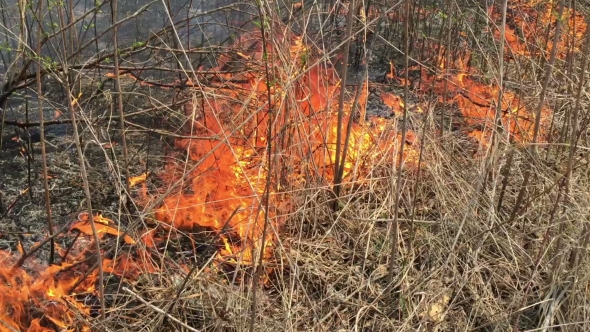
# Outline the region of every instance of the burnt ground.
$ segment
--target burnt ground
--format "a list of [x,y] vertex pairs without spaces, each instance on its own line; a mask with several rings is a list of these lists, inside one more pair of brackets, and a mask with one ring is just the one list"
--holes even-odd
[[[47,235],[47,226],[44,195],[41,146],[39,142],[39,127],[32,126],[27,129],[4,124],[2,128],[0,154],[0,250],[15,251],[20,240],[26,250]],[[121,202],[116,183],[124,180],[123,171],[114,169],[113,164],[123,160],[123,151],[117,121],[109,123],[108,118],[110,106],[105,98],[99,98],[86,109],[98,110],[104,117],[104,121],[97,121],[93,126],[97,135],[92,135],[87,125],[80,125],[81,137],[91,191],[93,211],[112,218],[120,214]],[[58,229],[75,219],[80,212],[86,210],[85,197],[77,150],[73,137],[73,130],[70,124],[46,125],[46,145],[50,200],[54,228]],[[131,176],[137,176],[147,171],[156,175],[162,166],[164,151],[169,141],[157,134],[132,126],[128,126],[127,137],[129,156],[129,171]],[[25,102],[13,102],[6,112],[4,120],[26,122]],[[59,98],[55,98],[56,102],[44,103],[44,114],[46,121],[54,119],[56,109],[65,110],[65,105],[59,103]],[[153,127],[153,123],[160,123],[157,117],[130,116],[127,120],[146,128]],[[144,98],[132,97],[125,102],[128,113],[145,106]],[[33,100],[29,100],[29,122],[38,122],[37,103]],[[69,113],[64,112],[58,119],[65,120],[69,118]],[[40,257],[48,254],[48,248],[39,251]],[[155,180],[148,177],[148,186]],[[138,188],[132,188],[132,193]]]
[[[0,162],[0,250],[15,251],[20,240],[26,250],[47,235],[47,226],[43,185],[41,147],[39,141],[39,127],[33,126],[27,128],[7,125],[1,127]],[[115,184],[124,180],[123,172],[120,168],[123,155],[119,125],[116,119],[116,102],[106,93],[81,106],[88,118],[94,119],[91,132],[87,123],[79,126],[92,198],[93,212],[102,213],[107,217],[126,223],[121,217],[121,196]],[[173,97],[170,93],[157,88],[152,89],[141,87],[131,80],[123,80],[125,90],[135,92],[124,99],[124,103],[128,121],[135,125],[127,125],[127,137],[130,160],[129,167],[130,176],[137,176],[149,170],[148,188],[156,191],[164,186],[158,183],[158,175],[163,166],[164,158],[171,147],[174,138],[161,133],[172,128],[181,128],[181,119],[171,114],[177,110],[141,112],[155,106],[148,96],[161,102],[170,101]],[[46,125],[46,144],[50,199],[54,228],[58,229],[75,219],[79,213],[86,210],[85,197],[78,156],[71,125],[67,123]],[[369,91],[367,107],[367,117],[392,118],[396,116],[392,109],[384,103],[381,97],[385,92],[402,97],[403,87],[383,80],[389,69],[389,64],[372,64],[369,68]],[[22,123],[39,121],[37,101],[33,98],[25,99],[21,96],[15,96],[10,102],[4,115],[4,121]],[[68,122],[69,114],[63,93],[48,83],[48,101],[44,102],[44,116],[46,121],[59,120]],[[354,86],[361,81],[365,73],[361,67],[349,66],[349,95],[354,96]],[[409,106],[416,105],[417,101],[411,93]],[[46,256],[48,249],[40,250],[40,256]],[[417,132],[418,128],[412,127],[410,120],[410,129]],[[91,91],[85,92],[85,96],[93,95]]]

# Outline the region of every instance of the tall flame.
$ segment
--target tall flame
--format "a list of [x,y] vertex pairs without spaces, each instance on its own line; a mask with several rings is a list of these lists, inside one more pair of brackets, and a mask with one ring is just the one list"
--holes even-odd
[[[269,55],[262,57],[263,47],[259,34],[255,33],[241,39],[239,45],[249,45],[249,51],[240,53],[240,57],[248,71],[237,75],[224,77],[230,80],[229,88],[216,89],[206,88],[203,94],[217,97],[200,100],[199,105],[190,104],[184,111],[193,120],[191,126],[185,126],[185,133],[200,138],[177,140],[177,146],[187,151],[190,160],[197,165],[188,173],[183,165],[170,165],[167,174],[173,174],[169,180],[176,180],[181,176],[184,182],[182,191],[168,197],[156,214],[157,219],[178,229],[187,230],[203,227],[214,229],[219,233],[225,248],[222,253],[228,255],[240,253],[239,261],[246,264],[252,262],[252,249],[264,246],[264,257],[269,259],[274,240],[268,233],[264,244],[260,244],[264,219],[268,218],[277,227],[276,208],[287,199],[280,192],[277,181],[272,180],[272,188],[265,188],[269,175],[267,158],[275,158],[266,151],[268,126],[272,126],[273,154],[291,157],[294,169],[289,179],[295,182],[310,165],[330,181],[336,153],[338,104],[335,100],[340,86],[333,68],[319,64],[309,67],[305,62],[308,50],[299,36],[292,36],[288,55],[281,53],[269,43],[266,47]],[[361,120],[352,124],[344,170],[347,177],[360,160],[379,153],[381,146],[392,144],[392,136],[383,141],[385,125],[372,125]],[[290,68],[288,72],[272,70],[270,79],[273,83],[268,86],[264,61],[268,61],[271,68]],[[266,211],[261,199],[266,189],[271,196],[271,207]],[[361,93],[358,111],[363,115],[367,94],[366,88]],[[349,101],[344,108],[344,125],[348,123],[353,105]],[[274,113],[273,123],[269,123],[269,112]],[[229,60],[223,59],[219,67],[226,66]],[[274,36],[279,40],[287,40],[285,35]],[[280,61],[288,61],[287,66],[278,66]],[[412,149],[408,149],[407,156],[411,155]],[[270,89],[271,101],[267,96]]]

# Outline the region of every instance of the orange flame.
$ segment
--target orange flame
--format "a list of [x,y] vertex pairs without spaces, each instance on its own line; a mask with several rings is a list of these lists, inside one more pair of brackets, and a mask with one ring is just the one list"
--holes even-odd
[[[88,327],[77,321],[76,315],[89,316],[92,309],[77,300],[80,296],[97,298],[98,270],[91,270],[91,264],[87,259],[94,254],[87,248],[93,248],[91,232],[88,228],[88,215],[83,212],[71,227],[82,233],[70,250],[62,249],[56,242],[57,255],[63,259],[59,265],[47,266],[30,257],[23,267],[14,267],[17,258],[11,253],[0,251],[0,309],[0,331],[91,331]],[[121,254],[112,259],[103,259],[102,263],[104,272],[135,280],[144,272],[155,272],[157,269],[149,263],[150,259],[146,256],[146,252],[136,247],[131,257],[129,253]],[[113,221],[100,215],[93,217],[101,237],[108,235],[119,237],[123,234],[113,225]],[[135,241],[129,236],[125,236],[124,241],[129,245],[134,245]]]
[[[545,55],[549,54],[553,46],[552,40],[555,33],[556,22],[561,19],[557,17],[557,1],[548,1],[513,1],[509,3],[510,11],[516,13],[509,17],[512,23],[505,28],[505,38],[508,55],[512,54],[524,56]],[[562,33],[557,45],[557,56],[562,59],[566,57],[571,50],[577,52],[581,51],[583,37],[587,28],[584,16],[570,8],[565,8],[562,20]],[[489,7],[488,12],[491,18],[498,20],[501,15],[494,7]],[[496,39],[500,39],[500,30],[496,28],[493,34]]]
[[[272,260],[283,215],[291,205],[278,176],[281,166],[289,166],[289,183],[294,187],[307,184],[306,172],[315,172],[324,182],[333,183],[338,127],[338,96],[341,84],[334,69],[320,64],[310,67],[306,60],[310,52],[300,37],[279,30],[273,44],[263,45],[259,33],[244,34],[236,44],[244,47],[233,58],[223,55],[216,69],[239,64],[244,70],[219,76],[218,80],[228,80],[222,88],[198,87],[190,79],[184,84],[202,90],[203,95],[216,95],[184,110],[189,120],[183,134],[200,139],[177,139],[176,147],[188,153],[189,165],[168,164],[162,178],[170,183],[182,180],[181,189],[166,198],[154,214],[162,228],[185,230],[209,229],[217,233],[220,260],[213,263],[252,264],[260,252],[264,260]],[[63,260],[60,265],[46,266],[30,258],[23,268],[10,268],[17,259],[12,253],[0,251],[0,330],[36,331],[75,330],[77,314],[90,315],[91,308],[76,301],[79,295],[96,296],[97,270],[83,278],[91,268],[88,262],[93,240],[88,214],[82,213],[70,228],[82,234],[71,249],[56,248]],[[499,86],[479,81],[477,70],[469,67],[470,53],[466,52],[449,63],[443,56],[445,49],[441,46],[439,55],[430,53],[443,73],[436,77],[420,66],[421,82],[418,92],[433,92],[442,100],[460,110],[463,122],[471,128],[467,136],[486,147],[491,144]],[[345,181],[362,181],[372,163],[395,155],[386,151],[400,142],[396,119],[365,118],[368,88],[364,85],[357,106],[348,99],[343,108],[343,127],[360,114],[360,119],[351,121],[349,140],[343,165]],[[125,246],[133,249],[114,257],[104,258],[100,263],[105,272],[135,280],[141,273],[159,271],[151,262],[150,250],[156,250],[166,239],[155,229],[143,229],[137,234],[124,234],[113,220],[99,215],[92,217],[101,241],[109,237],[123,240]],[[550,47],[540,47],[537,41],[543,27],[531,23],[537,19],[547,26],[554,26],[554,2],[516,1],[510,5],[525,14],[512,17],[518,27],[508,26],[505,35],[507,48],[517,55],[531,56],[550,51]],[[525,143],[531,140],[535,115],[519,96],[507,89],[503,93],[500,122],[515,142]],[[578,50],[586,27],[583,17],[569,9],[564,16],[565,32],[558,46],[558,56],[565,57],[570,49]],[[410,129],[406,135],[405,163],[417,163],[420,140]],[[381,100],[399,117],[406,101],[392,93],[381,93]],[[140,193],[147,202],[146,173],[129,179],[131,187],[142,183]],[[404,85],[411,83],[397,77],[392,61],[386,78]],[[544,108],[541,113],[542,137],[548,126],[549,110]],[[270,230],[262,240],[265,219],[270,222]],[[285,53],[277,45],[287,41],[290,46]],[[120,76],[138,80],[131,72]],[[490,16],[496,19],[498,14],[490,7]],[[19,244],[18,250],[22,256],[27,251]],[[546,6],[540,15],[534,8]],[[276,169],[268,168],[270,157]],[[270,137],[272,152],[266,149]],[[494,30],[494,36],[499,39],[499,32]],[[149,249],[138,248],[141,243]],[[268,193],[269,205],[264,202]],[[266,77],[268,63],[270,77]],[[418,105],[415,112],[423,112]]]
[[[182,191],[166,198],[155,217],[166,225],[183,230],[209,228],[219,233],[222,244],[221,256],[246,264],[252,263],[252,252],[261,249],[266,260],[271,257],[275,240],[269,233],[262,244],[261,239],[264,220],[268,218],[276,228],[278,224],[277,208],[287,199],[278,191],[278,185],[273,182],[271,188],[266,188],[267,179],[270,175],[267,166],[268,155],[266,150],[268,126],[285,129],[284,135],[289,135],[288,143],[281,147],[284,155],[291,156],[295,161],[295,171],[290,180],[297,183],[298,173],[305,171],[305,164],[311,164],[329,180],[332,178],[336,147],[338,110],[336,98],[340,88],[334,69],[321,65],[306,67],[302,60],[308,51],[299,36],[292,37],[287,66],[277,64],[276,68],[293,68],[291,73],[273,71],[272,84],[267,84],[263,61],[280,61],[279,51],[267,44],[267,58],[262,56],[263,47],[259,34],[243,35],[239,43],[249,50],[237,53],[242,63],[249,71],[224,78],[240,81],[230,89],[215,90],[215,94],[226,97],[204,100],[195,117],[194,104],[184,110],[193,124],[185,128],[186,133],[201,137],[198,141],[187,139],[177,140],[177,147],[186,150],[192,162],[198,164],[186,175],[183,168],[168,164],[168,181],[184,180]],[[361,160],[376,157],[383,148],[399,138],[385,132],[386,124],[365,123],[362,119],[352,125],[346,159],[344,163],[344,177],[350,176]],[[368,91],[366,85],[360,93],[358,113],[363,115]],[[343,124],[348,123],[352,109],[352,103],[345,103]],[[263,207],[263,194],[268,190],[271,200],[268,212]],[[278,115],[269,123],[268,108]],[[225,56],[219,64],[220,68],[228,64],[230,59]],[[276,148],[281,139],[277,137],[272,139]],[[286,40],[286,35],[278,34],[277,40]],[[409,160],[414,148],[406,151]],[[272,99],[267,99],[269,89]],[[214,91],[204,90],[205,95]],[[273,136],[279,134],[273,129]]]

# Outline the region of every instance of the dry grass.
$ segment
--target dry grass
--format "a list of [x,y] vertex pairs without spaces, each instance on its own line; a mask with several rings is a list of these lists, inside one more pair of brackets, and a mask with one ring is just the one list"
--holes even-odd
[[[139,131],[129,134],[134,170],[138,174],[150,157],[163,151],[142,154],[140,135],[146,130],[172,142],[158,157],[158,165],[176,165],[180,175],[168,174],[168,168],[149,182],[150,199],[140,198],[139,189],[128,197],[138,199],[127,205],[119,199],[109,211],[134,238],[140,238],[144,230],[159,227],[166,237],[154,249],[139,245],[151,258],[138,257],[136,248],[102,245],[110,258],[125,254],[159,269],[143,271],[137,279],[127,280],[108,273],[105,283],[106,320],[95,318],[97,311],[85,316],[72,307],[81,321],[100,331],[536,331],[589,331],[588,308],[587,216],[590,203],[587,128],[582,128],[581,140],[574,156],[575,164],[567,186],[563,186],[568,154],[568,141],[555,133],[570,131],[569,117],[571,98],[560,87],[567,65],[566,60],[556,62],[557,78],[550,84],[547,104],[554,109],[553,141],[539,145],[539,154],[532,157],[522,144],[509,141],[498,131],[498,145],[483,147],[467,136],[470,131],[461,118],[452,120],[460,129],[440,133],[440,110],[461,114],[454,108],[430,101],[437,98],[414,90],[412,97],[424,112],[411,114],[408,126],[417,136],[415,143],[405,145],[413,153],[403,165],[395,163],[400,147],[398,135],[402,124],[395,119],[389,121],[387,130],[380,133],[387,144],[372,147],[352,162],[354,172],[344,179],[336,210],[332,208],[334,199],[329,166],[322,167],[305,148],[316,138],[305,132],[301,123],[324,113],[306,114],[295,84],[312,65],[331,58],[340,44],[321,34],[306,41],[310,52],[294,59],[289,51],[291,40],[269,35],[275,63],[262,56],[249,68],[263,81],[269,67],[283,93],[274,95],[276,109],[268,110],[264,95],[253,89],[242,91],[229,83],[220,87],[194,86],[188,93],[172,96],[154,94],[155,87],[123,86],[139,99],[145,96],[149,106],[128,105],[137,108],[135,115],[154,115],[168,120],[167,128],[148,129],[131,115],[126,125]],[[233,137],[215,137],[233,153],[241,146],[235,142],[256,116],[274,115],[274,134],[284,130],[294,140],[283,150],[257,146],[257,161],[245,182],[252,183],[275,173],[271,202],[265,205],[263,192],[252,189],[248,198],[259,203],[257,211],[268,211],[268,235],[274,238],[272,257],[262,260],[261,283],[252,286],[258,254],[242,265],[234,262],[243,252],[224,256],[220,237],[226,235],[226,228],[196,227],[190,230],[170,228],[154,218],[154,211],[170,193],[195,191],[187,187],[202,160],[190,160],[190,153],[174,151],[174,143],[192,130],[190,116],[168,99],[202,101],[201,109],[220,102],[226,110],[240,110],[234,118],[229,112],[218,115],[219,126],[230,124]],[[112,190],[121,193],[125,184],[121,179],[121,151],[111,154],[101,146],[98,150],[112,174]],[[524,100],[535,102],[541,90],[539,84],[509,79],[507,86],[520,88]],[[510,217],[527,169],[532,171],[522,208]],[[369,15],[355,31],[355,43],[367,48],[364,32],[374,23]],[[401,188],[398,217],[400,238],[392,240],[397,187]],[[89,129],[98,126],[91,113],[83,122],[88,140],[100,136]],[[434,50],[428,50],[422,66],[438,71]],[[262,17],[278,22],[278,14],[265,2]],[[484,40],[475,53],[481,63],[489,60]],[[401,27],[396,25],[382,35],[395,39]],[[346,93],[346,110],[350,111],[355,87]],[[183,67],[184,75],[197,81],[196,70]],[[521,65],[511,63],[506,66],[512,78]],[[396,261],[391,264],[391,245],[398,245]],[[112,99],[84,107],[113,106]],[[386,93],[381,83],[371,82],[370,87]],[[88,307],[96,307],[96,294],[88,299]],[[298,25],[312,24],[314,18],[306,17]],[[388,284],[389,266],[394,267],[393,280]],[[522,66],[544,68],[531,60]],[[392,47],[385,38],[377,49]],[[237,62],[251,55],[242,49]],[[585,90],[581,108],[589,106]],[[233,78],[246,76],[243,67]],[[456,26],[470,31],[462,20]],[[494,81],[482,73],[480,81]],[[436,18],[436,30],[445,24]],[[175,49],[173,56],[187,55]],[[420,167],[416,159],[422,151]]]
[[[572,186],[571,207],[557,223],[547,224],[554,199],[550,193],[536,197],[525,213],[511,223],[506,223],[506,212],[494,212],[494,198],[502,177],[495,173],[486,188],[482,189],[481,160],[460,157],[456,150],[446,149],[457,138],[450,137],[444,140],[434,139],[425,147],[424,166],[415,194],[410,191],[414,184],[407,179],[402,206],[399,259],[396,263],[392,292],[386,292],[391,226],[392,187],[395,175],[387,165],[376,165],[373,174],[378,174],[346,192],[343,208],[335,214],[329,207],[327,189],[310,188],[291,194],[301,203],[288,217],[275,254],[275,266],[257,301],[256,331],[365,331],[454,330],[501,331],[510,330],[519,314],[518,331],[571,323],[560,329],[571,331],[585,331],[587,262],[572,272],[565,268],[552,280],[555,261],[576,247],[588,198],[587,191],[582,184]],[[248,276],[234,284],[232,271],[224,273],[205,265],[191,277],[171,316],[203,331],[248,330],[251,295]],[[168,270],[133,282],[135,292],[155,307],[164,308],[169,305],[183,279],[183,272]],[[125,316],[138,317],[125,320],[126,330],[153,329],[162,322],[163,315],[119,290],[117,296],[126,298],[104,324],[110,325]],[[552,169],[538,167],[530,191],[541,191],[549,184],[554,173]],[[559,252],[553,251],[561,223],[567,225],[561,235],[565,243]],[[525,167],[522,156],[517,155],[514,169]],[[409,213],[412,200],[416,202],[413,224]],[[506,199],[507,205],[515,200],[513,192]],[[515,183],[519,183],[519,172],[512,174]],[[549,242],[543,242],[545,232],[549,232]],[[413,226],[414,238],[409,238]]]
[[[419,139],[424,155],[419,177],[416,165],[397,167],[391,161],[397,154],[398,144],[394,142],[382,151],[383,158],[356,170],[364,177],[345,184],[338,212],[330,208],[332,197],[325,179],[317,180],[318,169],[312,169],[306,177],[313,180],[284,192],[291,202],[292,209],[276,216],[280,229],[273,229],[278,235],[273,261],[266,262],[270,269],[265,283],[256,300],[255,331],[508,331],[551,330],[552,325],[563,331],[587,331],[587,262],[571,270],[568,262],[571,251],[579,247],[590,198],[588,194],[586,166],[577,167],[572,175],[566,202],[555,204],[564,165],[539,157],[531,161],[522,148],[502,141],[495,152],[477,145],[460,131],[447,133],[442,138],[437,131],[437,106],[431,106],[426,117],[414,117],[411,125],[418,134],[422,125],[427,125],[426,136]],[[252,297],[251,271],[247,266],[222,272],[205,264],[192,276],[170,315],[200,330],[213,331],[240,331],[249,329]],[[168,307],[183,278],[173,272],[168,271],[156,275],[145,284],[134,283],[135,292],[158,308]],[[400,208],[399,256],[394,264],[394,279],[388,288],[387,281],[397,172],[404,172]],[[126,330],[151,329],[183,328],[169,320],[161,326],[164,316],[151,306],[132,305],[133,317],[141,317],[133,324],[125,323]],[[532,179],[528,185],[524,209],[511,221],[509,216],[526,168],[532,168]],[[496,204],[505,177],[503,172],[509,153],[514,153],[502,206],[498,211]],[[292,67],[284,67],[286,77],[292,77]],[[123,293],[128,301],[134,301],[133,296]],[[117,309],[114,321],[121,312]]]

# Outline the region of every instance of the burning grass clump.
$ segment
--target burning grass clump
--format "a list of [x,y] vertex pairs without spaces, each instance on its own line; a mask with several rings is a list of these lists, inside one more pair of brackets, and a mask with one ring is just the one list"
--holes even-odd
[[[264,46],[258,32],[243,35],[240,43],[236,44],[237,54],[245,60],[251,70],[222,77],[217,88],[207,87],[196,89],[195,99],[183,108],[187,119],[182,131],[189,137],[176,140],[176,148],[186,152],[186,160],[179,164],[170,163],[164,176],[170,182],[181,182],[183,187],[165,198],[155,216],[164,228],[168,227],[182,231],[189,231],[195,227],[206,227],[218,233],[225,245],[221,256],[234,257],[238,264],[254,264],[258,252],[270,260],[283,219],[276,213],[287,213],[293,202],[288,190],[300,190],[307,185],[327,185],[332,182],[336,149],[345,146],[336,144],[338,117],[350,127],[343,170],[344,177],[361,183],[367,169],[374,160],[389,158],[391,154],[385,153],[400,136],[395,119],[372,118],[367,120],[364,114],[368,88],[359,86],[357,104],[349,94],[340,110],[337,100],[339,85],[334,69],[320,62],[314,63],[306,56],[308,49],[300,37],[281,30]],[[417,159],[417,141],[413,140],[406,150],[406,159],[415,163]],[[238,241],[228,241],[226,231],[237,235]],[[271,222],[271,231],[262,233],[266,222]],[[355,122],[354,108],[362,115]],[[226,60],[222,58],[219,65],[221,70]],[[267,52],[267,58],[260,55]]]

